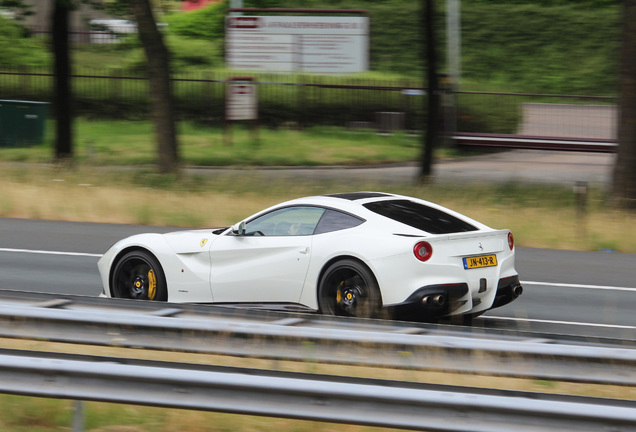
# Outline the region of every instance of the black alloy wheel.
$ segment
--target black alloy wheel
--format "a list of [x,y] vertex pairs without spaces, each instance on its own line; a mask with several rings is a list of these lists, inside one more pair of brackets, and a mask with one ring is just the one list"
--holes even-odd
[[363,264],[357,261],[349,259],[343,259],[330,265],[325,272],[319,283],[318,296],[319,306],[322,313],[328,315],[362,317],[373,317],[378,315],[380,304],[380,294],[377,282],[371,271]]
[[139,250],[127,253],[116,263],[111,278],[112,297],[132,299],[147,300],[167,301],[167,289],[164,272],[156,258],[149,253],[144,251]]

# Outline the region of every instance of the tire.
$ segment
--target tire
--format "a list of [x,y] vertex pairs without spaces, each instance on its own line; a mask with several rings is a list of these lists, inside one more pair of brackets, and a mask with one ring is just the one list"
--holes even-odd
[[322,313],[328,315],[362,317],[366,318],[378,316],[381,302],[379,287],[373,274],[365,265],[357,261],[349,259],[343,259],[330,265],[324,273],[319,282],[318,297],[319,308]]
[[144,300],[167,301],[167,286],[164,273],[157,259],[151,254],[145,251],[137,250],[126,254],[118,260],[114,267],[111,277],[111,292],[113,297],[122,298]]

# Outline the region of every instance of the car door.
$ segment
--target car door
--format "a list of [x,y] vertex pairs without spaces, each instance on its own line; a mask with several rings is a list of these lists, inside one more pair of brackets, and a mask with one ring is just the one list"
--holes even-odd
[[256,303],[265,302],[298,302],[300,297],[311,256],[312,237],[316,226],[325,210],[323,208],[307,206],[293,206],[275,210],[247,222],[245,226],[245,232],[240,235],[230,232],[216,240],[210,252],[211,271],[210,276],[212,291],[215,302],[237,303],[242,302]]

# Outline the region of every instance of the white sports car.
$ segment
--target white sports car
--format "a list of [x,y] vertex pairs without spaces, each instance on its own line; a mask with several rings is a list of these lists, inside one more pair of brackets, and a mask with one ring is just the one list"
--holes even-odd
[[231,227],[159,234],[140,234],[119,241],[104,254],[98,264],[104,287],[103,295],[109,297],[195,303],[259,304],[271,308],[292,306],[325,314],[355,316],[379,316],[383,313],[423,320],[455,315],[476,316],[488,310],[511,302],[523,292],[514,265],[515,253],[513,237],[509,230],[495,230],[456,212],[420,199],[378,192],[355,192],[302,198],[282,203],[262,211]]

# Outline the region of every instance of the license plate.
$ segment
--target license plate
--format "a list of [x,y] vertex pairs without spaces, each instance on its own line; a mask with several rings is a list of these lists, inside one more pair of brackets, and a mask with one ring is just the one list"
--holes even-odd
[[464,268],[467,269],[482,268],[484,267],[497,266],[497,262],[496,255],[486,255],[482,256],[468,257],[463,258]]

